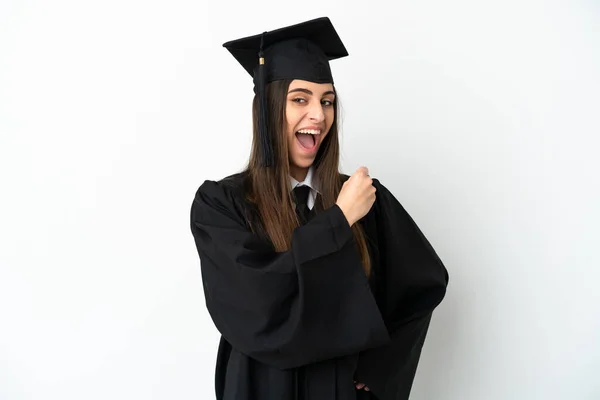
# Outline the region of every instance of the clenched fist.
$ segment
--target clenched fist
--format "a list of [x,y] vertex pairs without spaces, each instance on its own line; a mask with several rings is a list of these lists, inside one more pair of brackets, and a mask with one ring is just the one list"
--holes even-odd
[[372,184],[373,180],[369,177],[367,167],[361,166],[356,171],[344,184],[338,196],[336,203],[342,210],[348,221],[351,226],[367,214],[374,203],[376,198],[375,194],[376,190]]

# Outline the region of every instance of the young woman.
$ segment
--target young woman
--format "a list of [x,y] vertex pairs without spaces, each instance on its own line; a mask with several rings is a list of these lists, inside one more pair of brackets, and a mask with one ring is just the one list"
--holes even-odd
[[220,400],[288,400],[407,399],[409,394],[432,312],[444,297],[448,279],[447,271],[423,234],[393,195],[362,166],[350,177],[339,172],[338,101],[328,61],[348,54],[328,18],[323,18],[230,42],[224,45],[254,78],[256,94],[253,105],[254,137],[248,166],[244,171],[217,181],[206,180],[197,191],[191,210],[191,227],[200,258],[206,304],[214,323],[222,335],[216,366],[216,397]]

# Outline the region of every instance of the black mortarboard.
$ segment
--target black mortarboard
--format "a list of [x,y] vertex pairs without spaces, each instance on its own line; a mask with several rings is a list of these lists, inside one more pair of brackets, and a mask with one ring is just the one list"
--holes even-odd
[[254,90],[259,98],[259,134],[261,139],[262,159],[262,164],[267,167],[274,164],[274,160],[267,122],[267,112],[265,86],[269,82],[285,79],[299,79],[319,83],[334,83],[328,61],[347,56],[348,53],[328,17],[320,18],[256,35],[228,42],[223,44],[244,68],[254,78]]

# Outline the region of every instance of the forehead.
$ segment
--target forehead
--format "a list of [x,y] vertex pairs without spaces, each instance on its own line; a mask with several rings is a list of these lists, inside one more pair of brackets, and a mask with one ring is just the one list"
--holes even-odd
[[315,94],[318,94],[334,90],[332,83],[317,83],[309,81],[301,80],[297,79],[290,82],[289,90],[298,89],[300,88],[309,90]]

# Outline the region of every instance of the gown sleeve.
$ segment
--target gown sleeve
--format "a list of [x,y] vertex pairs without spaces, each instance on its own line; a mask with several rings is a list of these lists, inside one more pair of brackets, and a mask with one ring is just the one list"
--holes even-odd
[[206,305],[216,327],[227,341],[239,351],[257,360],[281,369],[291,368],[350,354],[388,343],[389,335],[360,263],[360,258],[354,245],[352,231],[341,209],[336,205],[319,213],[306,224],[294,230],[290,250],[276,253],[272,246],[247,229],[243,218],[237,210],[232,191],[218,182],[205,181],[196,194],[191,210],[191,228],[200,259]]
[[374,207],[374,227],[379,259],[375,272],[377,279],[377,296],[380,309],[392,341],[384,346],[360,352],[355,379],[366,384],[379,400],[404,400],[408,399],[433,311],[444,298],[448,281],[447,270],[434,250],[414,221],[398,201],[378,180],[373,179],[377,197]]

